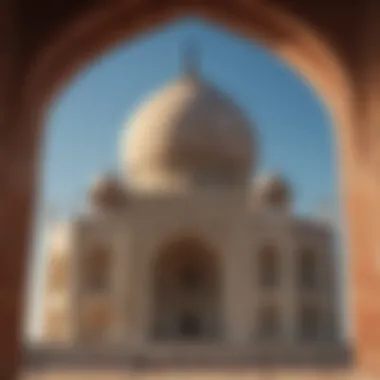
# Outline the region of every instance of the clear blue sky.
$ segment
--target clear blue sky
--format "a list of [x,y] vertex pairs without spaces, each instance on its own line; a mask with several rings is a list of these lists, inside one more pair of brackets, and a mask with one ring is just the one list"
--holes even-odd
[[[118,167],[118,136],[126,120],[135,107],[150,93],[179,75],[181,71],[181,53],[184,44],[190,40],[199,47],[201,69],[204,75],[229,94],[239,103],[256,126],[260,147],[260,157],[259,168],[261,172],[279,171],[289,178],[295,188],[297,212],[309,213],[324,199],[335,200],[337,189],[334,134],[328,113],[315,93],[300,77],[263,47],[217,26],[191,19],[187,19],[163,27],[149,34],[141,36],[120,46],[104,56],[75,78],[63,92],[54,105],[47,123],[46,144],[42,162],[42,174],[40,216],[47,205],[57,213],[63,215],[81,203],[94,175]],[[36,238],[36,243],[39,247],[40,240]]]
[[269,52],[262,47],[218,27],[194,20],[187,20],[171,24],[151,34],[145,35],[121,46],[103,57],[71,83],[53,108],[47,128],[46,152],[44,158],[44,180],[43,184],[44,198],[58,211],[79,201],[95,174],[118,166],[118,136],[123,125],[134,108],[152,91],[177,77],[181,70],[181,47],[190,39],[199,46],[202,73],[220,87],[230,93],[245,110],[257,127],[261,151],[260,170],[279,170],[289,177],[295,187],[297,195],[297,209],[302,212],[308,212],[323,198],[332,196],[335,186],[333,136],[330,119],[326,110],[312,89],[302,82],[300,78]]

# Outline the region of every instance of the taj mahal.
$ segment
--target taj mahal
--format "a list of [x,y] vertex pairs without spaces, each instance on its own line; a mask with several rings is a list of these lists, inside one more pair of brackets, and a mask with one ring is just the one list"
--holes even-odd
[[317,363],[342,360],[348,351],[341,334],[334,234],[329,224],[319,220],[301,218],[294,213],[292,185],[278,173],[258,177],[256,168],[260,154],[254,125],[232,99],[203,76],[194,55],[186,55],[182,75],[148,98],[129,119],[120,141],[121,170],[119,174],[103,174],[89,188],[87,211],[57,225],[51,233],[43,309],[43,347],[58,347],[55,354],[63,361],[79,352],[92,352],[100,357],[107,352],[122,358],[138,357],[147,361],[211,361],[245,360]]

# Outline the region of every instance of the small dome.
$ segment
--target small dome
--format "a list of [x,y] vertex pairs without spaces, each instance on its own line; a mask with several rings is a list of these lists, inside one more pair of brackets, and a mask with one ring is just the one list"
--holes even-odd
[[256,184],[256,193],[258,197],[260,202],[272,206],[282,208],[287,208],[291,205],[292,195],[291,187],[287,181],[283,177],[277,173],[273,173],[259,179]]
[[148,186],[161,181],[165,182],[175,178],[186,183],[190,183],[215,180],[224,182],[229,181],[237,183],[246,182],[252,174],[252,169],[255,151],[251,124],[238,106],[222,92],[200,78],[193,72],[170,84],[146,101],[129,122],[126,128],[126,134],[122,141],[122,157],[131,185]]
[[90,195],[89,193],[91,203],[93,206],[101,208],[110,208],[120,206],[125,200],[125,192],[121,184],[117,179],[112,176],[108,175],[103,175],[96,179],[90,190]]

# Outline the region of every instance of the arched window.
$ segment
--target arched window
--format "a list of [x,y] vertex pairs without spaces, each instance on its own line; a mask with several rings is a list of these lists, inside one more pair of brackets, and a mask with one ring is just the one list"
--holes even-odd
[[109,253],[106,249],[102,248],[97,248],[90,252],[86,258],[86,262],[84,268],[87,275],[85,276],[86,280],[86,287],[87,291],[92,292],[102,292],[107,290],[109,286],[110,278],[110,260],[111,258]]
[[273,305],[269,306],[264,306],[259,309],[258,320],[258,330],[257,332],[260,339],[267,340],[272,340],[276,339],[280,336],[281,330],[281,320],[279,311],[277,307]]
[[317,257],[315,252],[310,249],[302,249],[299,254],[298,267],[298,284],[301,289],[315,289],[318,285],[318,262]]
[[200,319],[197,315],[191,313],[187,313],[183,315],[182,315],[179,322],[179,331],[181,336],[187,339],[196,338],[200,337],[202,335],[202,331]]
[[221,277],[218,256],[202,243],[194,239],[180,239],[166,246],[160,254],[153,268],[154,283],[152,288],[154,301],[154,314],[152,330],[154,338],[162,340],[200,339],[209,338],[214,339],[218,337],[219,331],[221,311],[220,299],[221,295]]
[[299,333],[301,340],[309,341],[313,341],[318,340],[320,332],[320,315],[318,307],[311,305],[302,305],[300,309],[299,322],[299,329],[300,327]]
[[202,280],[204,275],[203,271],[191,262],[184,262],[182,268],[183,269],[179,272],[180,277],[179,281],[180,285],[184,291],[189,293],[194,292],[201,291],[204,284]]
[[265,246],[261,251],[259,255],[259,265],[258,267],[259,285],[263,287],[274,287],[279,284],[280,272],[280,265],[278,255],[275,248],[271,246]]

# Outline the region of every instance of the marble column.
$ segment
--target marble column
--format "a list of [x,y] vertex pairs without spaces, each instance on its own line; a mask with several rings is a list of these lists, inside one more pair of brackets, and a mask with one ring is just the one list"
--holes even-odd
[[225,327],[227,342],[236,348],[244,348],[252,339],[252,332],[253,328],[252,317],[253,291],[254,287],[253,268],[253,249],[245,243],[242,243],[248,239],[240,239],[238,244],[234,245],[224,252],[224,262],[225,274],[224,278],[225,284]]
[[282,244],[280,244],[281,276],[281,290],[280,288],[281,296],[281,322],[284,341],[288,344],[294,344],[297,333],[297,294],[296,273],[297,269],[296,264],[297,253],[296,248],[296,243],[290,231],[282,240]]
[[150,331],[151,305],[152,296],[151,291],[152,284],[151,267],[152,256],[155,249],[154,244],[149,244],[149,240],[145,239],[143,234],[134,233],[128,242],[128,269],[126,277],[127,282],[126,286],[125,301],[127,305],[127,325],[128,345],[134,352],[139,353],[148,340]]

